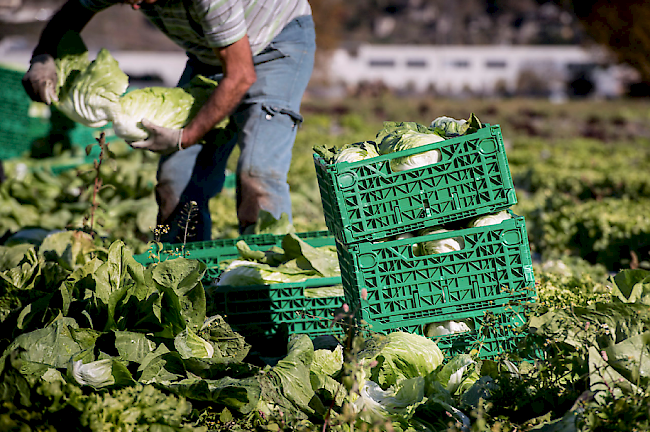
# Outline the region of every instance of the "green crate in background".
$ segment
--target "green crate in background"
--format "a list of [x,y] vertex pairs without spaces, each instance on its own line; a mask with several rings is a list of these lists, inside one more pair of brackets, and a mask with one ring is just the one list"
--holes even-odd
[[[176,258],[182,255],[188,259],[195,259],[203,262],[208,266],[202,282],[207,285],[212,283],[221,273],[219,266],[220,262],[240,257],[236,247],[237,241],[244,240],[252,250],[259,250],[264,251],[274,246],[280,246],[285,235],[267,234],[253,234],[241,236],[237,238],[197,242],[189,242],[185,244],[172,244],[164,243],[160,253],[156,245],[152,245],[149,250],[141,254],[135,255],[136,261],[145,266],[152,263]],[[335,246],[335,240],[327,230],[320,231],[302,232],[295,234],[300,238],[314,247]]]
[[[449,232],[383,242],[346,245],[337,240],[337,247],[346,301],[355,312],[357,320],[364,320],[372,331],[383,333],[399,328],[410,327],[475,315],[490,308],[510,306],[534,301],[536,293],[531,257],[524,218],[512,214],[512,218],[495,225],[473,228],[460,229]],[[432,255],[415,256],[414,247],[418,242],[444,239],[454,237],[463,238],[464,249]]]
[[[342,294],[341,277],[307,279],[301,282],[274,284],[244,287],[212,286],[205,289],[208,300],[208,314],[221,314],[232,328],[250,340],[262,339],[263,340],[278,334],[305,334],[311,337],[326,335],[341,335],[344,329],[335,322],[336,313],[344,304],[345,298]],[[305,291],[314,288],[341,292],[341,295],[329,295],[321,297],[309,297]]]
[[[327,227],[338,239],[347,244],[380,239],[403,233],[454,221],[496,212],[516,204],[517,200],[499,125],[487,125],[475,133],[373,158],[351,163],[346,162],[330,164],[317,154],[313,154]],[[441,151],[441,161],[435,164],[399,172],[391,172],[390,161],[395,158],[407,156],[435,149]]]
[[[46,140],[50,133],[51,123],[49,118],[30,116],[30,108],[33,103],[25,92],[21,82],[24,71],[0,66],[0,160],[4,160],[31,156],[33,146],[37,140]],[[96,139],[103,130],[107,142],[116,138],[110,127],[98,128],[91,128],[81,124],[72,123],[68,131],[71,146],[84,158],[83,162],[89,162],[93,158],[85,157],[85,146],[96,143]]]
[[[305,289],[329,287],[341,289],[341,277],[313,278],[301,282],[239,287],[217,286],[213,284],[221,273],[219,262],[239,258],[236,243],[243,239],[252,250],[267,250],[274,246],[280,246],[285,235],[263,234],[242,236],[234,239],[227,239],[181,244],[164,244],[160,254],[154,245],[149,251],[135,256],[136,261],[144,265],[176,258],[182,255],[188,259],[195,259],[205,263],[207,268],[203,281],[208,299],[208,309],[211,314],[220,313],[232,327],[248,338],[266,338],[279,333],[294,334],[306,334],[312,337],[328,334],[341,334],[341,326],[331,326],[335,311],[344,304],[344,295],[340,295],[314,298],[305,295]],[[314,247],[335,246],[335,238],[327,231],[298,232],[296,235]]]

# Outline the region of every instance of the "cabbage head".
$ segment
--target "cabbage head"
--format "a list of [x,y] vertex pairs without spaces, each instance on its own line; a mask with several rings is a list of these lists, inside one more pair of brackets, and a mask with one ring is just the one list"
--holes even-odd
[[[384,122],[384,128],[377,133],[376,141],[379,146],[379,153],[383,155],[418,147],[437,142],[443,141],[445,139],[432,130],[422,125],[415,122]],[[397,172],[429,165],[441,161],[441,151],[434,149],[406,157],[397,157],[391,160],[390,164],[392,171]]]
[[484,126],[482,124],[476,115],[472,113],[467,121],[463,119],[459,120],[445,116],[438,117],[431,122],[430,129],[434,130],[437,133],[446,138],[451,138],[465,135],[473,133]]
[[404,380],[384,390],[375,382],[368,380],[361,384],[359,390],[359,396],[351,405],[352,410],[363,420],[371,423],[375,420],[388,417],[397,420],[408,420],[413,416],[418,406],[426,402],[425,393],[425,381],[424,377],[415,377]]
[[[381,154],[386,154],[414,148],[437,142],[444,141],[444,138],[436,134],[426,133],[420,133],[412,131],[408,131],[400,135],[389,135],[380,143],[380,150]],[[409,156],[401,157],[396,157],[390,161],[391,171],[398,172],[422,167],[440,162],[441,158],[441,152],[437,149],[426,151]]]
[[57,76],[58,102],[53,102],[54,106],[72,120],[90,127],[102,127],[112,120],[113,112],[120,107],[118,103],[120,96],[127,90],[129,78],[119,67],[118,63],[106,49],[101,49],[94,61],[88,63],[87,53],[65,56],[57,60]]
[[478,217],[471,220],[468,226],[471,228],[476,227],[480,227],[500,224],[502,221],[507,220],[512,218],[511,214],[506,210],[503,210],[497,213],[490,214]]
[[426,324],[424,332],[427,337],[431,337],[442,336],[450,334],[464,332],[472,330],[465,321],[456,321],[450,320],[441,322]]
[[148,87],[134,90],[122,96],[119,100],[119,108],[113,112],[113,128],[117,136],[127,141],[135,141],[147,139],[149,132],[141,125],[141,121],[144,117],[157,125],[173,129],[179,129],[185,126],[196,114],[208,97],[217,86],[217,82],[198,75],[188,86],[182,88],[154,87]]
[[[377,383],[384,389],[410,378],[425,377],[442,364],[444,358],[443,354],[434,341],[422,336],[399,331],[390,333],[386,337],[387,343],[369,359],[378,361],[376,365],[370,369],[371,380]],[[364,364],[370,363],[364,359]]]
[[[461,235],[457,237],[452,237],[420,242],[413,245],[413,254],[416,256],[423,256],[443,253],[462,250],[465,246],[464,239]],[[447,233],[452,231],[441,228],[432,228],[430,229],[426,229],[421,231],[420,235],[423,236],[432,234]]]
[[438,129],[441,134],[446,137],[452,137],[464,135],[469,127],[469,125],[465,119],[457,120],[450,117],[443,116],[435,119],[431,124],[430,128],[434,129]]
[[84,364],[82,360],[71,361],[71,375],[76,382],[80,385],[87,385],[97,389],[115,384],[115,380],[112,373],[113,365],[113,361],[111,358],[91,362]]
[[197,335],[187,327],[174,338],[174,346],[183,359],[196,358],[212,358],[214,354],[214,347],[209,342]]
[[334,161],[335,163],[346,162],[354,162],[379,156],[379,155],[374,142],[362,142],[345,146],[336,154]]

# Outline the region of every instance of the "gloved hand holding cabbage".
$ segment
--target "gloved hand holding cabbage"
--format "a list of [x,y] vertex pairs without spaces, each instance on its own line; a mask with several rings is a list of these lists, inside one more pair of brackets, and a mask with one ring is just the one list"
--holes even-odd
[[[53,98],[53,105],[71,119],[90,127],[101,127],[111,122],[116,135],[128,142],[139,141],[140,147],[161,153],[170,153],[179,149],[178,143],[181,129],[193,118],[217,85],[217,82],[201,76],[195,77],[188,85],[181,88],[152,87],[137,89],[127,93],[129,78],[119,67],[118,63],[106,49],[102,49],[91,63],[88,57],[88,52],[79,50],[75,53],[62,56],[55,60],[57,76],[56,99]],[[148,122],[149,128],[143,125],[143,118]],[[150,146],[154,138],[157,142],[157,146]],[[173,141],[172,145],[167,146],[166,141]],[[222,123],[217,127],[223,127],[226,123]]]

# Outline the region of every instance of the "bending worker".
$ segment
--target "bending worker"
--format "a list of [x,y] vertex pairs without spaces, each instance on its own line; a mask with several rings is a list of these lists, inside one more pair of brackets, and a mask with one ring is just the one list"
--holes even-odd
[[[33,100],[49,103],[55,98],[56,69],[53,58],[62,37],[69,31],[79,33],[97,12],[114,5],[126,3],[139,10],[174,42],[186,51],[188,59],[178,85],[186,85],[197,73],[216,80],[219,84],[191,122],[182,129],[164,128],[143,119],[142,124],[151,133],[147,139],[130,145],[161,154],[157,175],[156,196],[158,204],[158,224],[170,228],[161,241],[176,242],[180,235],[184,209],[192,200],[198,204],[196,215],[192,218],[193,234],[192,241],[211,240],[211,221],[208,203],[223,187],[227,160],[235,145],[239,146],[240,154],[237,166],[237,214],[240,232],[255,223],[260,210],[266,210],[278,219],[285,212],[291,219],[291,204],[287,179],[296,132],[302,119],[299,113],[300,103],[312,72],[315,52],[315,37],[311,9],[307,0],[146,0],[68,0],[47,24],[33,53],[30,67],[23,79],[23,85]],[[229,116],[229,134],[219,134],[212,127]]]

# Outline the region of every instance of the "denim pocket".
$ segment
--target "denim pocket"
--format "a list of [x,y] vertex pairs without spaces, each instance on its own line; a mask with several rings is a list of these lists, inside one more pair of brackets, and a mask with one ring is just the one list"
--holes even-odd
[[253,61],[254,65],[257,65],[271,61],[286,57],[286,56],[272,41],[263,51],[253,57]]
[[302,121],[302,116],[291,109],[272,103],[256,103],[249,105],[246,109],[235,114],[234,118],[242,131],[239,144],[241,152],[239,169],[252,176],[272,178],[282,182],[286,181],[291,162],[292,150],[298,126]]

